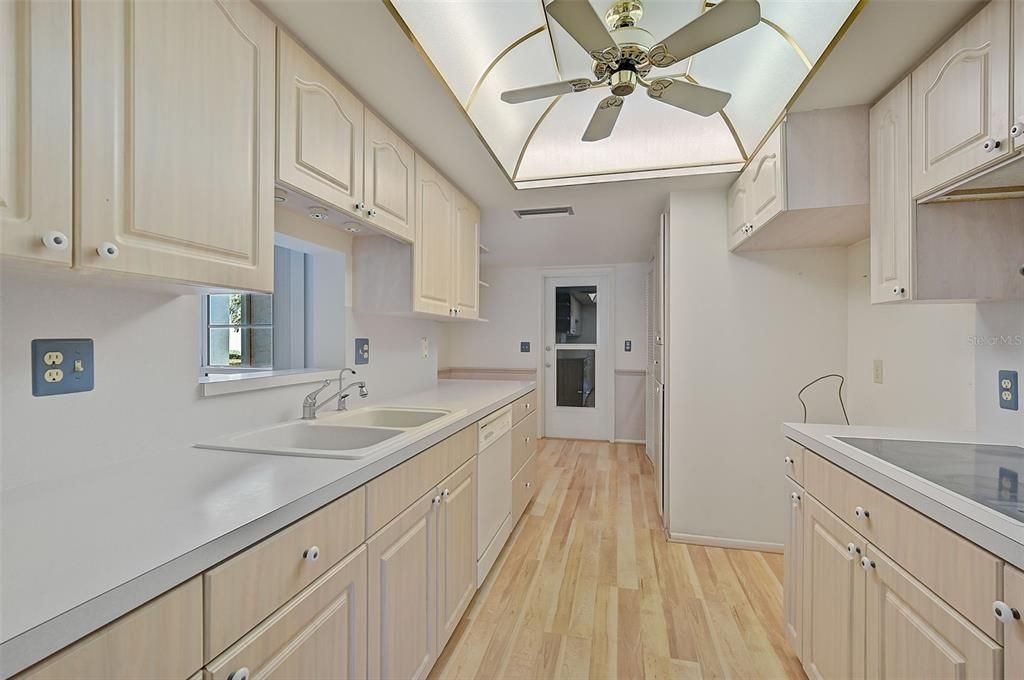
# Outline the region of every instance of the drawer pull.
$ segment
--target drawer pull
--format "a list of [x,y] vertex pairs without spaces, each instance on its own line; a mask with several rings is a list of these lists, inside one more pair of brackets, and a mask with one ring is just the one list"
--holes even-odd
[[876,568],[876,565],[874,561],[865,556],[861,558],[861,566],[865,571],[869,571]]
[[449,497],[450,495],[450,489],[447,488],[442,491],[441,496],[445,498]]
[[440,505],[441,501],[441,495],[437,495],[432,499],[432,503],[435,505]]
[[862,519],[868,519],[870,516],[870,512],[862,507],[861,506],[857,506],[854,511],[855,517]]
[[850,555],[861,554],[861,549],[857,545],[851,542],[847,546],[847,550]]
[[48,231],[41,239],[42,243],[47,249],[59,251],[67,250],[68,245],[68,239],[66,235],[59,231]]
[[1011,623],[1016,620],[1021,620],[1021,613],[1015,608],[1011,607],[1004,602],[1000,601],[995,601],[993,604],[993,610],[996,618],[1003,623]]
[[318,546],[311,546],[303,551],[302,555],[303,559],[309,562],[314,562],[318,559],[320,552]]
[[794,508],[798,507],[801,500],[800,494],[796,492],[793,492],[790,494],[792,505]]
[[984,141],[983,146],[983,150],[987,152],[991,152],[1001,148],[1001,142],[995,139],[989,138]]
[[794,463],[794,459],[790,456],[786,456],[784,459],[784,463],[788,465],[792,465]]
[[227,676],[227,680],[249,680],[250,670],[246,667],[242,667],[235,671],[234,671]]
[[532,484],[533,483],[528,481],[524,483],[526,488],[531,488]]

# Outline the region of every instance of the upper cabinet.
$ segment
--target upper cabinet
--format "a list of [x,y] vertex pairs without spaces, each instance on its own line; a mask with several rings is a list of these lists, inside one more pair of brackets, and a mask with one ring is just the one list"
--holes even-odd
[[365,216],[368,221],[398,237],[409,241],[413,240],[415,206],[415,153],[412,147],[374,115],[366,110],[364,133],[364,180]]
[[912,73],[912,106],[914,121],[912,127],[913,171],[912,186],[915,197],[923,196],[950,182],[997,162],[1012,152],[1010,141],[1010,119],[1011,6],[1009,2],[994,0],[942,45]]
[[1015,150],[1024,150],[1024,38],[1019,37],[1024,31],[1024,0],[1014,0],[1013,6],[1014,10],[1013,24],[1016,34],[1013,42],[1014,64],[1013,68],[1014,78],[1013,90],[1014,94],[1013,121],[1010,132],[1013,139]]
[[244,0],[234,2],[154,0],[146,2],[89,2],[76,5],[75,46],[78,133],[76,168],[78,214],[74,244],[76,266],[240,289],[270,291],[273,286],[273,155],[275,108],[274,24],[252,4]]
[[[0,3],[0,122],[0,254],[70,266],[72,261],[71,239],[72,235],[72,10],[70,1],[30,0]],[[29,83],[46,84],[30,88]]]
[[413,250],[413,311],[431,314],[454,315],[452,292],[452,268],[454,244],[455,191],[451,184],[423,159],[417,155],[416,160],[415,194],[416,202],[415,239],[416,246]]
[[848,245],[863,239],[868,234],[868,108],[858,106],[793,113],[777,127],[755,154],[728,192],[727,246],[733,251],[766,250]]
[[479,248],[480,212],[477,206],[460,193],[456,191],[454,221],[452,283],[453,306],[457,317],[474,319],[479,317],[479,294],[480,290],[479,259]]

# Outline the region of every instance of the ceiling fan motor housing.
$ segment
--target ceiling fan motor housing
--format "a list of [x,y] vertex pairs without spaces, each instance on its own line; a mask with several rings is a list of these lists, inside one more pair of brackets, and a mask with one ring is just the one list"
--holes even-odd
[[611,91],[614,95],[622,97],[631,94],[636,88],[638,81],[637,73],[629,67],[621,68],[611,74],[610,81]]

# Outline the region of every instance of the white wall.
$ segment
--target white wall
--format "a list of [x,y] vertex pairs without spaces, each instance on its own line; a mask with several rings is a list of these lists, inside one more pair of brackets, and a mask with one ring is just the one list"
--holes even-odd
[[[847,275],[848,350],[847,355],[847,401],[851,424],[932,428],[944,430],[975,430],[975,358],[971,340],[975,332],[975,304],[910,304],[870,305],[870,255],[869,240],[848,248]],[[874,359],[883,360],[883,384],[873,382]]]
[[1020,379],[1024,379],[1024,301],[978,304],[975,334],[976,399],[977,431],[991,437],[1024,446],[1024,408],[1013,412],[999,408],[998,399],[997,379],[999,370],[1016,370]]
[[[673,193],[670,200],[669,273],[669,344],[668,413],[671,434],[667,449],[671,490],[669,528],[676,535],[705,536],[778,545],[784,534],[784,482],[779,466],[788,449],[780,429],[781,423],[802,418],[796,395],[801,386],[820,375],[846,369],[846,249],[840,248],[729,255],[725,241],[726,203],[724,191]],[[819,420],[841,418],[831,390],[815,401]]]

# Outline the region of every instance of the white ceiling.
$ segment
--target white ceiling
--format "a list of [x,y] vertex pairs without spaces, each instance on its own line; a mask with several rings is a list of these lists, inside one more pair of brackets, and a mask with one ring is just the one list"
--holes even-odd
[[[265,9],[309,47],[365,101],[483,208],[482,240],[492,251],[483,260],[484,265],[551,265],[646,261],[667,196],[671,191],[728,186],[733,175],[710,175],[545,189],[514,190],[464,116],[460,106],[432,72],[380,0],[349,0],[338,2],[315,0],[262,0]],[[935,43],[957,25],[975,3],[958,0],[870,0],[855,23],[797,103],[804,109],[873,102]],[[575,217],[518,221],[512,209],[572,204]]]

